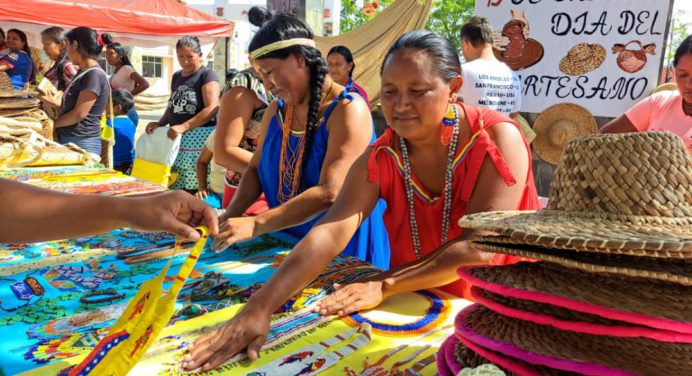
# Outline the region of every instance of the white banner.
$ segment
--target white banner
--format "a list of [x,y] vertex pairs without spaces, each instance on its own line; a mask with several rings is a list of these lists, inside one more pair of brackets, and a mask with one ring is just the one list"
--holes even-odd
[[575,103],[585,107],[595,116],[615,117],[621,115],[634,104],[649,94],[656,85],[660,74],[665,32],[672,2],[667,0],[476,0],[475,14],[489,19],[495,32],[494,54],[521,76],[523,98],[521,112],[540,112],[553,104],[565,102]]

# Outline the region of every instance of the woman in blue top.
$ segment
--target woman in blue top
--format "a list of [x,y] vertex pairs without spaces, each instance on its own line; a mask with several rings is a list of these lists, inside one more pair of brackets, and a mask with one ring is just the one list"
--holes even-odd
[[[283,230],[297,237],[303,237],[319,220],[324,212],[330,207],[340,190],[350,166],[376,137],[367,105],[360,96],[346,92],[343,87],[327,77],[327,65],[315,46],[312,32],[305,23],[291,16],[280,14],[273,17],[267,13],[266,23],[253,38],[249,46],[253,66],[267,88],[280,98],[269,105],[263,118],[258,147],[226,212],[222,217],[221,230],[215,244],[217,250],[225,248],[234,243],[278,230]],[[361,227],[341,254],[367,260],[380,268],[388,268],[389,252],[388,240],[382,220],[384,205],[379,202],[369,218],[362,218]],[[271,209],[255,217],[242,217],[243,213],[263,192]]]
[[10,29],[7,33],[6,42],[10,52],[0,60],[0,71],[5,71],[9,76],[15,90],[22,90],[27,83],[34,83],[35,79],[35,73],[34,66],[26,34],[20,30],[16,29]]

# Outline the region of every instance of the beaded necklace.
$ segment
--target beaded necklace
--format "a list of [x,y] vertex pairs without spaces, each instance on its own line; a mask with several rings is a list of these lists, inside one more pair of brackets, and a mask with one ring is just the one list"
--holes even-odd
[[[294,112],[294,105],[287,105],[287,107],[282,129],[282,141],[280,153],[279,170],[279,188],[277,194],[277,198],[280,203],[285,203],[296,195],[299,191],[300,173],[304,158],[303,151],[305,143],[305,136],[300,138],[295,148],[291,147],[289,142]],[[333,82],[330,78],[329,90],[323,92],[322,97],[320,102],[320,106],[324,104],[326,100],[332,92]],[[304,129],[296,118],[296,122]],[[290,149],[290,157],[286,159]]]
[[[441,233],[441,243],[446,243],[450,224],[452,195],[453,171],[454,158],[458,142],[459,128],[458,121],[454,128],[451,142],[448,149],[448,155],[445,176],[443,195],[444,204]],[[409,218],[415,255],[417,260],[421,258],[421,247],[417,221],[415,213],[414,196],[412,185],[412,176],[408,150],[405,139],[400,137],[400,144],[404,168],[405,187],[409,209]],[[458,118],[456,105],[453,106],[454,115]]]

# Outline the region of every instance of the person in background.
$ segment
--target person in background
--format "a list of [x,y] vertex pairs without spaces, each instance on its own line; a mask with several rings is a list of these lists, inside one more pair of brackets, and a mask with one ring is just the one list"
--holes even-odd
[[[237,70],[228,73],[219,111],[217,125],[214,155],[217,163],[226,168],[226,176],[222,204],[222,208],[226,208],[231,201],[244,172],[248,167],[253,154],[256,150],[258,145],[262,119],[267,107],[274,99],[273,94],[267,90],[252,68],[238,72]],[[256,6],[249,9],[248,16],[251,25],[261,25],[271,18],[271,14],[264,8]],[[262,197],[249,208],[249,214],[256,214],[267,209],[266,199]]]
[[93,29],[86,27],[78,27],[66,33],[68,56],[73,63],[79,66],[79,71],[65,90],[60,111],[60,115],[53,123],[62,144],[73,143],[90,153],[100,157],[101,150],[100,120],[107,106],[110,93],[110,87],[107,75],[101,68],[98,62],[98,58],[104,46],[113,41],[108,33],[99,34]]
[[127,115],[134,105],[134,96],[126,90],[122,89],[116,89],[112,91],[113,110],[115,116],[113,125],[115,137],[115,143],[113,153],[114,169],[129,175],[134,159],[134,142],[136,126]]
[[0,59],[4,58],[8,53],[9,55],[9,48],[6,43],[6,36],[5,32],[1,27],[0,29]]
[[16,29],[9,29],[5,40],[9,49],[9,53],[4,57],[0,59],[0,71],[5,71],[9,76],[15,90],[23,90],[27,84],[34,84],[36,71],[33,61],[31,57],[31,52],[26,35],[23,31]]
[[522,99],[521,84],[518,75],[505,64],[497,59],[493,53],[493,34],[489,20],[483,17],[473,16],[461,27],[461,50],[466,62],[462,66],[462,77],[464,81],[459,94],[464,103],[474,106],[487,107],[507,115],[511,116],[520,111]]
[[195,195],[216,209],[222,208],[222,199],[224,191],[224,187],[226,168],[216,163],[214,154],[215,132],[212,132],[206,141],[197,163],[197,168],[198,190]]
[[[66,51],[67,47],[67,40],[65,37],[64,29],[59,27],[51,27],[41,31],[41,39],[44,51],[50,60],[54,61],[54,65],[44,74],[45,78],[49,80],[58,91],[64,92],[67,87],[80,68],[71,62]],[[60,108],[60,102],[54,96],[55,93],[42,93],[39,97],[45,106],[49,106],[53,108]]]
[[214,211],[201,201],[184,192],[170,192],[143,197],[129,198],[95,195],[81,195],[61,193],[5,179],[0,178],[0,229],[0,243],[16,243],[35,242],[78,237],[104,233],[119,228],[128,227],[143,231],[166,231],[193,241],[199,240],[200,235],[192,226],[204,225],[208,227],[212,235],[218,234],[218,222]]
[[[110,79],[110,83],[113,90],[118,89],[123,89],[129,91],[133,97],[139,94],[149,88],[149,82],[135,70],[131,63],[124,46],[117,42],[107,44],[106,51],[106,59],[109,65],[114,66],[114,71]],[[133,106],[127,114],[127,115],[136,126],[139,120],[138,114]]]
[[[531,170],[531,152],[516,123],[504,115],[492,110],[457,103],[457,93],[461,84],[459,57],[450,40],[431,31],[418,30],[403,34],[386,53],[381,70],[382,111],[389,127],[373,146],[365,150],[349,170],[344,186],[329,211],[291,251],[268,282],[251,297],[242,310],[221,327],[196,340],[183,360],[183,369],[208,371],[238,353],[246,352],[250,360],[255,360],[268,335],[271,315],[288,299],[320,275],[339,252],[379,200],[384,199],[388,205],[384,220],[391,237],[391,269],[347,285],[335,285],[336,291],[318,303],[314,309],[324,315],[338,314],[343,316],[355,311],[376,307],[386,298],[399,293],[440,286],[448,292],[460,295],[469,287],[456,274],[458,266],[490,263],[495,265],[518,261],[506,255],[494,255],[479,251],[466,239],[473,233],[455,225],[466,214],[497,210],[537,210],[538,202]],[[451,129],[452,139],[445,139]],[[221,223],[220,237],[225,230]]]
[[355,67],[354,59],[350,50],[345,46],[340,45],[331,48],[327,56],[327,60],[329,72],[332,79],[339,84],[348,88],[351,88],[361,96],[370,108],[370,104],[367,93],[361,86],[354,82],[352,78]]
[[218,78],[215,72],[202,64],[202,52],[198,37],[184,37],[177,41],[176,48],[177,58],[182,70],[174,73],[171,84],[171,95],[166,111],[159,121],[149,123],[146,128],[146,132],[150,134],[155,129],[159,127],[169,125],[168,136],[173,141],[178,135],[182,135],[179,154],[171,170],[180,174],[171,189],[183,189],[193,192],[197,191],[196,167],[200,152],[209,135],[214,130],[219,103],[220,87]]
[[677,90],[666,90],[651,95],[635,105],[621,116],[611,121],[600,129],[600,133],[616,133],[650,131],[670,131],[682,138],[691,154],[692,152],[692,35],[685,38],[676,50],[673,61],[674,79],[677,85]]

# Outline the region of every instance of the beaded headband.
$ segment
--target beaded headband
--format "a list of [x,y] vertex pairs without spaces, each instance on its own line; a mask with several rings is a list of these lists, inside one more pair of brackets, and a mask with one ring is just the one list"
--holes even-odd
[[250,58],[253,60],[270,53],[279,50],[289,47],[299,45],[303,45],[311,47],[316,47],[315,41],[311,39],[305,38],[295,38],[293,39],[283,40],[271,43],[267,45],[261,47],[255,50],[250,52]]

